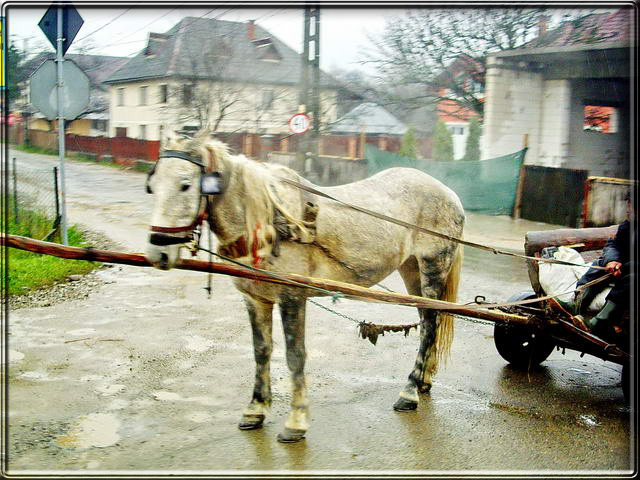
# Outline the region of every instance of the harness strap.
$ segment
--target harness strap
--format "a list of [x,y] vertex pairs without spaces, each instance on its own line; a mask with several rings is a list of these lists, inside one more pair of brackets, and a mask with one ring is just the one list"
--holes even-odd
[[206,216],[206,209],[202,209],[199,213],[195,220],[191,224],[187,226],[177,227],[171,227],[151,226],[149,231],[160,233],[179,233],[188,231],[192,231],[195,227],[201,224]]
[[[150,232],[170,234],[188,232],[193,230],[204,221],[207,215],[208,205],[208,198],[203,207],[201,198],[197,217],[196,217],[190,225],[179,227],[172,227],[150,226]],[[193,156],[187,152],[179,150],[164,150],[160,153],[159,158],[179,158],[194,164],[200,167],[203,173],[208,169],[199,156]],[[157,165],[157,161],[150,173],[149,172],[148,178],[154,173]]]

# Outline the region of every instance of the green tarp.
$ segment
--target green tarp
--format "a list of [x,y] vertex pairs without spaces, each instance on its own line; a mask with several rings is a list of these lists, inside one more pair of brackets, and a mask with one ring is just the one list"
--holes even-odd
[[415,168],[425,172],[439,180],[453,190],[460,198],[465,209],[472,212],[494,215],[511,215],[513,211],[520,170],[526,153],[526,149],[510,154],[496,158],[476,161],[428,161],[402,156],[395,153],[383,151],[366,144],[365,153],[369,176],[385,169],[395,167],[406,167]]

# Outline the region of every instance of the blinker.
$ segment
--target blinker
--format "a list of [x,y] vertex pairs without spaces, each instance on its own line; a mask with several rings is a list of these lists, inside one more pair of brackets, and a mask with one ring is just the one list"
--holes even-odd
[[222,180],[221,176],[219,172],[214,172],[210,173],[204,174],[201,177],[200,185],[201,195],[209,195],[218,194],[222,193]]

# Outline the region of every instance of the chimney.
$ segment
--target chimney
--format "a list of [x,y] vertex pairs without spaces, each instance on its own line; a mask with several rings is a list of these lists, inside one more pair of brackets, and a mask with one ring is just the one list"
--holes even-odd
[[255,25],[254,20],[249,20],[247,23],[247,36],[249,41],[254,41],[256,37],[255,34]]
[[538,37],[542,37],[546,34],[549,20],[549,17],[546,15],[541,15],[538,20]]

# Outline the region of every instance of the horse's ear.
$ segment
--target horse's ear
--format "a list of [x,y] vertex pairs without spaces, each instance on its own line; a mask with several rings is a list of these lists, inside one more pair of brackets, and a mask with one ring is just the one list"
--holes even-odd
[[209,167],[211,171],[216,171],[220,170],[220,164],[221,160],[217,158],[216,152],[214,148],[209,144],[205,144],[204,149],[207,153],[208,158],[206,163]]
[[194,140],[202,142],[204,142],[210,139],[210,130],[207,128],[202,128],[195,134],[194,139]]

